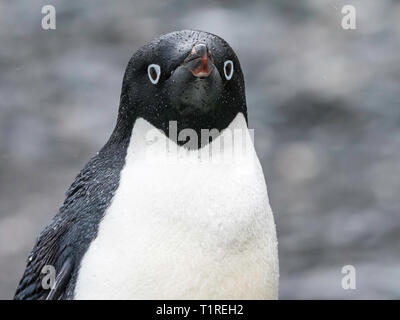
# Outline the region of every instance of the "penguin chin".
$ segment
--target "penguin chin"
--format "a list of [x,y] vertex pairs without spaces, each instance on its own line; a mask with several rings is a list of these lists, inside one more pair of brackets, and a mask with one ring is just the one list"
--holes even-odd
[[205,114],[212,111],[218,107],[218,102],[219,98],[222,93],[222,80],[217,69],[213,66],[210,73],[207,77],[195,77],[186,66],[179,66],[174,72],[168,80],[168,89],[171,105],[174,106],[176,112],[182,116],[188,116],[192,114]]

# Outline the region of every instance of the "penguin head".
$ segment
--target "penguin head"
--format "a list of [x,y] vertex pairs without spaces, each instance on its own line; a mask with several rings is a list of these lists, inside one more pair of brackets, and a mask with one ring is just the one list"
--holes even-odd
[[122,88],[118,122],[120,127],[127,128],[138,118],[143,118],[168,135],[170,122],[175,120],[178,132],[183,129],[194,129],[199,135],[202,129],[216,129],[220,132],[228,126],[239,112],[242,112],[247,120],[247,113],[244,80],[239,61],[233,50],[226,41],[215,35],[201,31],[183,30],[164,35],[152,41],[138,50],[129,61],[124,77]]

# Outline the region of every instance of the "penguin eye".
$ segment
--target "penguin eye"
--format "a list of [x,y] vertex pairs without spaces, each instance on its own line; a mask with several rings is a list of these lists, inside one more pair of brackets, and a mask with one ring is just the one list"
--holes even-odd
[[161,73],[161,69],[159,65],[155,64],[150,64],[147,69],[148,75],[148,76],[150,80],[153,84],[157,84],[160,78]]
[[224,74],[226,79],[229,80],[232,78],[234,70],[233,66],[233,62],[230,60],[228,60],[224,62]]

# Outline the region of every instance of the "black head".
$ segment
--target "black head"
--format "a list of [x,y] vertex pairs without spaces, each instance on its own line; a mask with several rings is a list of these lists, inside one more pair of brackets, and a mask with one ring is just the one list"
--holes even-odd
[[153,125],[169,135],[169,121],[176,121],[178,131],[188,128],[194,129],[199,134],[202,129],[216,129],[221,131],[227,127],[239,112],[242,112],[247,120],[244,80],[239,61],[233,50],[222,38],[206,32],[186,30],[169,33],[157,38],[137,51],[132,57],[126,69],[122,87],[121,98],[117,126],[113,134],[114,138],[122,138],[126,135],[130,135],[133,123],[140,117],[145,119]]

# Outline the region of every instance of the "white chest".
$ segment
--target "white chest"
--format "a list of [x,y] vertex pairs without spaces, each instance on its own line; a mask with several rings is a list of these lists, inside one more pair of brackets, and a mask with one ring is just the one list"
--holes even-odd
[[[153,129],[150,143],[148,138],[151,127],[145,120],[139,119],[135,125],[124,168],[121,173],[120,185],[99,227],[98,235],[83,258],[75,290],[75,299],[260,299],[277,297],[278,277],[278,263],[275,227],[262,170],[252,147],[244,154],[225,160],[214,157],[212,162],[201,159],[193,151],[179,154],[182,150],[178,147],[167,153],[162,146],[167,141],[164,136]],[[243,115],[238,115],[232,125],[241,128],[244,122]],[[224,142],[225,151],[234,146]]]

